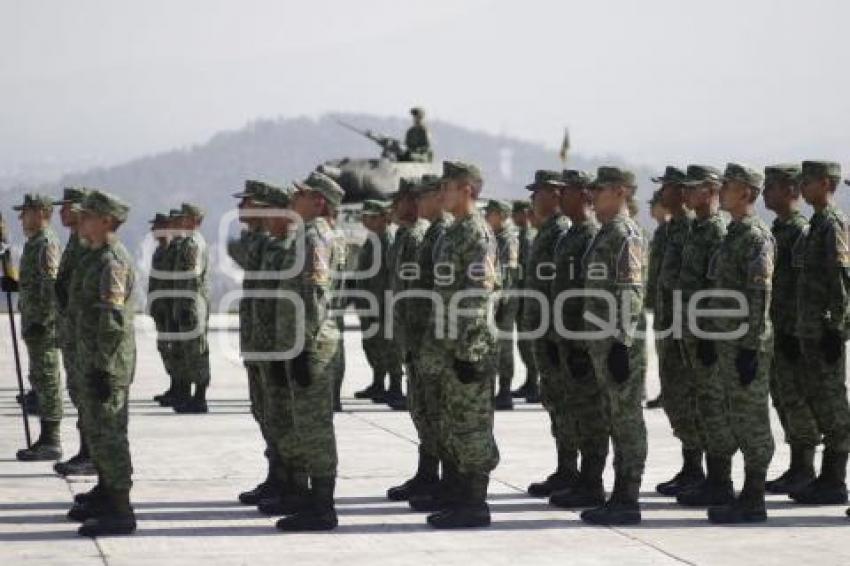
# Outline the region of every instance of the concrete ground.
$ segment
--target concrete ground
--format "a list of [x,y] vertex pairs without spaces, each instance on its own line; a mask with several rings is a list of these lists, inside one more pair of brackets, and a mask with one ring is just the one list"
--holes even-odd
[[[464,564],[698,564],[850,564],[849,525],[844,506],[799,507],[778,496],[769,498],[769,523],[748,527],[715,527],[706,522],[704,511],[685,509],[654,494],[653,486],[678,470],[678,447],[661,410],[645,411],[651,448],[643,488],[644,523],[630,528],[585,527],[576,513],[548,507],[545,501],[526,497],[525,485],[550,473],[554,461],[546,414],[537,406],[520,405],[516,411],[498,413],[495,426],[502,459],[489,489],[494,524],[488,529],[459,532],[435,532],[425,525],[424,516],[383,498],[386,488],[407,478],[416,463],[415,434],[407,415],[352,399],[352,393],[370,380],[356,330],[345,333],[348,368],[344,391],[344,412],[335,418],[340,458],[338,493],[339,529],[329,534],[280,534],[273,527],[274,521],[235,501],[236,494],[261,480],[265,470],[259,433],[248,411],[246,377],[233,351],[236,338],[231,319],[216,319],[218,330],[211,334],[213,378],[210,415],[181,417],[152,403],[151,397],[166,387],[166,378],[158,358],[148,320],[139,319],[138,338],[140,361],[131,399],[131,444],[135,469],[133,497],[140,525],[136,536],[93,540],[76,537],[76,525],[64,519],[73,494],[90,489],[88,481],[60,479],[47,463],[17,463],[13,455],[23,442],[8,328],[3,322],[0,338],[0,564],[282,564]],[[68,454],[76,452],[73,408],[69,405],[62,432]],[[788,450],[774,421],[778,449],[771,472],[777,475],[787,463]],[[650,363],[648,387],[651,397],[658,390],[654,359]],[[737,485],[742,474],[738,458],[735,471]]]

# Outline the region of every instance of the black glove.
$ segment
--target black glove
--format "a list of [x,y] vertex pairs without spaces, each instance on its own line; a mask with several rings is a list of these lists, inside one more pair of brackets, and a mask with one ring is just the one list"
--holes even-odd
[[20,287],[18,281],[12,278],[3,275],[0,279],[0,291],[11,293],[19,292]]
[[47,330],[45,325],[38,323],[32,323],[24,330],[23,335],[28,339],[40,339],[45,335]]
[[707,340],[699,340],[697,347],[697,355],[704,367],[709,367],[715,364],[718,358],[714,342]]
[[306,350],[302,350],[292,361],[292,366],[293,378],[298,385],[302,387],[307,387],[311,384],[312,380],[309,361],[309,354]]
[[274,381],[281,384],[286,385],[288,384],[287,378],[286,363],[284,360],[274,360],[269,363],[270,365],[270,372],[272,377]]
[[783,333],[776,336],[776,344],[781,351],[784,357],[789,361],[793,362],[799,359],[801,355],[801,350],[799,341],[797,337],[790,334]]
[[615,382],[620,384],[624,383],[628,380],[630,372],[629,361],[628,357],[629,353],[628,347],[624,344],[619,342],[614,342],[612,345],[607,357],[607,363],[608,369]]
[[571,376],[575,379],[580,380],[589,375],[592,370],[592,361],[587,351],[580,348],[572,348],[567,358],[567,363]]
[[820,340],[820,347],[827,363],[832,364],[838,362],[842,354],[842,347],[844,343],[844,339],[839,331],[831,329],[825,329]]
[[752,383],[755,379],[757,375],[758,365],[757,350],[749,349],[739,349],[735,362],[736,368],[739,374],[740,382],[745,387]]
[[460,381],[465,384],[470,384],[479,381],[481,376],[473,362],[461,360],[455,358],[453,366],[459,380]]
[[101,402],[106,402],[110,397],[112,392],[111,387],[111,376],[108,372],[101,370],[92,370],[88,375],[89,380],[92,384],[96,399]]
[[554,366],[560,366],[560,358],[557,344],[551,341],[546,340],[546,352],[549,362]]

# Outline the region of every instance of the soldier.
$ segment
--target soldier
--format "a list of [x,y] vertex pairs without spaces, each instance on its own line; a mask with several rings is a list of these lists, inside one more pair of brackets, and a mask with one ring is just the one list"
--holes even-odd
[[57,324],[57,336],[62,355],[66,378],[66,384],[71,400],[78,412],[77,427],[80,439],[79,453],[67,461],[55,464],[54,471],[63,476],[87,476],[96,474],[90,455],[89,446],[82,427],[80,395],[80,382],[82,378],[77,372],[78,366],[74,336],[73,319],[68,310],[69,287],[71,278],[85,250],[78,235],[80,206],[87,193],[87,189],[70,187],[64,189],[62,199],[52,204],[60,207],[60,218],[63,224],[70,232],[68,241],[61,257],[57,274],[55,290],[58,311]]
[[288,461],[296,474],[307,474],[310,482],[310,491],[305,503],[292,514],[278,521],[276,527],[283,531],[310,531],[329,530],[337,527],[337,517],[334,505],[337,461],[336,443],[333,424],[333,401],[334,379],[332,367],[339,341],[339,331],[331,312],[330,296],[332,285],[331,270],[338,260],[334,256],[333,233],[324,218],[328,213],[328,206],[335,207],[341,203],[344,192],[331,178],[314,171],[305,181],[295,183],[296,191],[292,200],[292,209],[298,216],[296,238],[303,241],[303,262],[295,266],[297,274],[283,281],[282,288],[298,296],[303,307],[303,316],[295,316],[295,301],[279,300],[275,334],[279,339],[277,351],[296,351],[295,356],[284,363],[285,380],[290,394],[292,431],[295,441],[293,452],[296,458]]
[[397,352],[388,338],[390,334],[386,326],[386,292],[389,288],[390,268],[389,256],[393,240],[389,227],[388,204],[375,200],[366,200],[361,215],[363,225],[370,234],[359,251],[357,271],[360,275],[355,284],[358,291],[369,294],[376,302],[377,311],[373,313],[364,312],[366,303],[360,298],[357,303],[364,307],[360,314],[360,322],[363,333],[362,343],[366,358],[373,371],[372,385],[363,390],[355,393],[355,399],[369,399],[377,403],[382,403],[386,400],[385,377],[389,372],[397,375],[400,371]]
[[77,356],[82,383],[81,394],[85,432],[88,436],[93,461],[98,472],[98,483],[83,503],[76,503],[69,514],[71,518],[84,521],[78,532],[82,535],[92,537],[117,534],[130,534],[136,530],[136,522],[129,498],[132,470],[127,432],[129,388],[134,376],[136,359],[133,321],[134,309],[132,298],[134,283],[133,260],[115,232],[127,219],[129,207],[116,197],[93,189],[82,203],[80,233],[88,248],[84,263],[74,271],[69,302],[76,315]]
[[[647,312],[653,312],[655,308],[655,299],[657,295],[657,279],[663,258],[667,240],[667,226],[670,216],[667,210],[662,204],[660,189],[654,192],[649,202],[650,208],[650,214],[656,222],[656,227],[650,239],[647,280],[647,288],[645,300],[645,308]],[[647,400],[646,408],[653,409],[661,407],[663,401],[661,391],[655,399]],[[656,343],[656,351],[661,350]]]
[[495,238],[477,212],[475,204],[484,183],[478,167],[463,162],[445,161],[442,181],[442,197],[445,208],[455,219],[436,246],[434,253],[435,290],[441,307],[433,310],[430,334],[424,341],[420,355],[421,371],[427,380],[439,380],[441,389],[440,446],[444,478],[441,488],[435,499],[435,506],[440,510],[428,516],[427,522],[434,528],[445,529],[489,526],[490,514],[486,499],[490,472],[498,465],[499,453],[493,433],[494,414],[493,395],[495,371],[496,341],[494,329],[488,325],[489,297],[497,287],[498,279]]
[[[178,288],[180,275],[174,272],[186,233],[181,227],[183,212],[179,209],[171,209],[168,214],[162,231],[168,238],[167,244],[157,261],[160,268],[156,274],[155,290],[163,295],[158,300],[157,308],[164,334],[174,334],[179,331],[174,309],[175,297],[172,292]],[[169,338],[160,339],[162,351],[166,353],[168,361],[167,371],[170,378],[169,390],[153,398],[163,407],[173,407],[185,403],[188,398],[191,385],[183,374],[180,365],[181,352],[176,340]]]
[[[774,451],[774,445],[769,416],[769,377],[772,353],[772,328],[769,316],[772,277],[775,260],[775,242],[769,228],[755,213],[755,203],[760,193],[763,180],[761,173],[745,165],[728,163],[722,179],[721,206],[732,218],[714,266],[714,290],[724,292],[708,299],[712,309],[734,309],[741,306],[741,298],[747,308],[741,316],[709,318],[707,326],[717,334],[701,343],[714,351],[726,405],[727,417],[734,441],[721,453],[730,457],[737,449],[742,452],[745,469],[745,482],[738,498],[731,502],[708,508],[708,519],[714,523],[737,523],[766,521],[765,484],[767,470]],[[729,296],[734,291],[739,297]]]
[[658,484],[655,489],[659,494],[674,497],[679,493],[704,481],[702,438],[696,415],[696,386],[693,374],[687,366],[681,329],[687,309],[676,299],[682,266],[684,246],[688,238],[693,216],[685,207],[684,190],[685,172],[673,166],[668,166],[663,176],[652,180],[661,184],[660,201],[670,216],[664,226],[664,245],[662,257],[650,260],[657,263],[654,278],[656,295],[653,299],[654,311],[653,327],[655,334],[663,407],[675,435],[680,440],[683,465],[672,479]]
[[[506,201],[490,200],[485,209],[485,219],[495,235],[497,243],[503,293],[516,291],[519,268],[519,240],[510,221],[512,205]],[[497,300],[495,324],[503,335],[499,342],[498,369],[498,392],[494,401],[495,410],[513,410],[513,399],[511,393],[511,385],[514,373],[514,350],[513,331],[520,298],[511,294]]]
[[[582,512],[581,517],[584,522],[603,525],[634,524],[640,522],[639,492],[647,453],[646,430],[643,418],[641,399],[645,369],[645,346],[636,329],[643,314],[645,241],[638,225],[628,216],[627,201],[636,189],[634,173],[616,167],[604,166],[598,169],[596,179],[591,186],[596,213],[601,226],[584,259],[585,287],[590,293],[585,299],[586,331],[597,334],[601,331],[604,336],[588,341],[588,349],[595,372],[601,382],[606,397],[611,438],[613,443],[615,480],[613,492],[605,504]],[[592,315],[609,324],[609,328],[601,328],[587,316]]]
[[[437,495],[440,457],[439,429],[441,406],[441,386],[437,375],[421,371],[423,339],[410,342],[411,349],[408,364],[409,410],[419,438],[419,459],[416,473],[410,480],[388,490],[387,497],[391,500],[409,500],[412,509],[426,511]],[[451,215],[444,211],[441,189],[441,178],[425,174],[416,190],[418,216],[429,223],[418,250],[417,265],[419,275],[411,280],[408,289],[432,295],[434,288],[434,257],[435,247],[442,238],[451,222]],[[429,323],[433,315],[434,304],[430,297],[411,298],[408,307],[408,318],[412,325],[408,330],[412,336],[424,337],[430,333]]]
[[152,254],[150,275],[148,281],[148,311],[154,322],[157,333],[157,348],[170,381],[169,388],[164,392],[153,397],[154,401],[159,403],[175,394],[174,379],[173,354],[171,350],[171,342],[165,339],[162,334],[168,332],[168,326],[171,314],[168,310],[165,297],[157,297],[158,292],[166,288],[166,282],[164,275],[167,269],[166,261],[171,235],[169,214],[157,213],[150,222],[152,235],[158,245]]
[[[733,498],[731,474],[731,457],[724,453],[724,446],[729,444],[731,436],[721,382],[715,357],[694,330],[689,320],[683,318],[682,328],[685,361],[695,380],[697,425],[702,435],[706,457],[707,477],[705,481],[681,490],[676,496],[678,503],[689,506],[723,505]],[[714,167],[702,165],[689,165],[684,183],[686,204],[695,215],[682,252],[682,262],[677,289],[681,291],[681,312],[686,313],[694,294],[714,286],[714,265],[726,232],[725,222],[719,211],[719,192],[721,184],[721,172]],[[707,306],[704,300],[695,304],[702,307]]]
[[595,507],[604,503],[605,495],[602,477],[608,452],[609,420],[601,381],[594,371],[587,344],[579,339],[578,333],[583,329],[584,299],[579,293],[585,287],[585,274],[582,261],[599,228],[592,207],[592,198],[589,188],[591,176],[584,171],[567,170],[562,173],[565,186],[561,193],[560,208],[571,221],[570,229],[556,243],[554,258],[556,275],[551,284],[550,300],[558,343],[563,392],[568,416],[574,422],[581,454],[581,467],[578,480],[574,486],[553,492],[549,504],[564,508]]
[[805,394],[807,375],[803,362],[799,339],[796,335],[796,310],[788,306],[796,304],[799,270],[793,264],[793,252],[801,246],[809,224],[800,211],[799,164],[781,164],[765,167],[764,204],[777,215],[771,228],[776,244],[776,263],[773,276],[770,315],[774,331],[774,345],[770,379],[770,393],[785,434],[785,440],[791,447],[791,466],[778,478],[765,484],[766,491],[773,493],[789,493],[803,487],[814,479],[814,452],[821,439],[817,424]]
[[534,213],[541,224],[533,245],[527,266],[526,285],[528,291],[539,293],[540,299],[526,298],[523,310],[523,327],[530,331],[545,329],[545,334],[532,342],[535,364],[540,374],[541,398],[550,418],[552,434],[556,442],[557,469],[543,481],[529,485],[528,494],[537,497],[547,497],[556,491],[572,487],[578,478],[578,444],[573,422],[567,415],[568,411],[563,393],[563,377],[561,373],[557,336],[548,319],[543,316],[544,308],[550,306],[541,304],[549,294],[552,279],[555,273],[553,259],[556,244],[569,228],[569,220],[560,212],[560,196],[564,183],[560,172],[540,170],[536,172],[534,182],[526,187],[532,194]]
[[804,200],[814,209],[807,234],[794,261],[800,268],[797,291],[797,333],[800,338],[806,377],[806,397],[823,437],[824,448],[820,474],[816,479],[790,494],[797,503],[814,504],[837,504],[847,502],[846,473],[847,458],[850,447],[850,409],[847,398],[845,365],[848,322],[848,277],[850,273],[850,229],[847,218],[834,203],[834,194],[840,180],[841,172],[839,163],[823,161],[803,161],[800,186]]
[[410,109],[410,113],[413,120],[413,125],[407,130],[404,143],[406,150],[404,157],[404,161],[427,162],[433,161],[433,151],[431,147],[431,142],[429,129],[424,122],[425,114],[424,110],[420,107],[415,107]]
[[[518,235],[519,245],[519,266],[516,288],[522,289],[526,288],[527,268],[527,263],[537,231],[531,223],[531,218],[533,214],[531,202],[527,200],[513,201],[512,220],[519,231]],[[538,374],[532,351],[532,341],[518,338],[517,343],[521,358],[526,369],[526,382],[510,394],[515,398],[525,398],[528,403],[539,403]],[[517,333],[526,331],[523,325],[523,308],[525,301],[520,297],[516,320]]]
[[336,206],[329,203],[325,220],[333,231],[333,256],[336,262],[332,267],[333,294],[332,307],[336,313],[335,320],[339,333],[336,355],[331,365],[334,382],[334,412],[342,412],[341,397],[341,392],[345,371],[344,324],[344,314],[347,304],[345,293],[348,246],[346,235],[343,231],[337,229],[337,221],[338,211]]
[[27,239],[20,261],[20,281],[3,277],[3,291],[19,292],[18,306],[21,316],[21,333],[27,348],[29,363],[29,379],[38,401],[41,429],[39,438],[30,448],[19,450],[16,457],[20,461],[44,461],[59,460],[62,456],[60,433],[60,425],[63,412],[57,341],[57,305],[55,286],[60,261],[61,249],[58,238],[50,227],[53,205],[52,199],[40,194],[26,194],[22,204],[13,208],[19,212],[23,230]]
[[279,482],[277,477],[278,467],[277,454],[267,427],[264,414],[266,398],[261,368],[262,362],[257,359],[256,334],[260,329],[255,319],[254,304],[257,299],[255,291],[261,287],[260,270],[264,251],[270,237],[265,227],[265,215],[266,203],[261,200],[267,193],[277,188],[258,180],[245,180],[243,191],[232,195],[239,200],[237,206],[240,222],[246,227],[240,233],[239,237],[228,242],[228,254],[244,272],[242,284],[243,292],[239,305],[239,345],[248,379],[249,397],[251,412],[260,429],[265,445],[264,454],[267,460],[267,477],[253,489],[238,494],[238,500],[245,505],[256,505],[263,499],[276,495]]
[[[178,330],[184,335],[173,344],[177,351],[176,369],[181,375],[182,388],[173,409],[178,413],[198,414],[208,412],[206,393],[210,383],[209,349],[207,337],[209,313],[209,256],[206,243],[199,230],[203,217],[203,212],[198,206],[188,203],[182,203],[178,223],[184,235],[176,251],[174,270],[178,277],[174,282],[174,289],[179,292],[192,294],[192,296],[175,296],[173,314]],[[195,393],[190,394],[192,385]]]
[[[401,361],[407,366],[413,336],[409,335],[408,329],[410,325],[407,310],[409,300],[399,296],[407,287],[411,269],[415,271],[415,266],[418,250],[428,226],[428,222],[417,215],[415,190],[418,183],[401,179],[399,189],[393,198],[393,211],[399,227],[390,250],[389,265],[390,270],[389,279],[393,297],[391,314],[393,323],[393,343]],[[402,377],[401,372],[394,374],[390,372],[390,388],[387,394],[387,405],[396,410],[407,410],[407,401],[402,392]]]

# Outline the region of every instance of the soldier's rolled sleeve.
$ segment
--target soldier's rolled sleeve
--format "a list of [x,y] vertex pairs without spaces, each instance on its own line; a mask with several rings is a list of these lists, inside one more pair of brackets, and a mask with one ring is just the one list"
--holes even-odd
[[630,235],[625,238],[618,254],[617,265],[616,283],[614,287],[614,298],[616,302],[618,336],[613,337],[616,341],[621,342],[628,347],[632,345],[636,328],[641,317],[643,304],[643,288],[642,273],[644,248],[643,239],[638,235]]
[[327,318],[328,300],[331,289],[331,247],[330,243],[317,234],[311,232],[306,235],[305,242],[305,263],[300,294],[304,302],[305,347],[307,351],[313,351],[323,323]]
[[465,361],[476,362],[480,361],[487,352],[482,351],[481,345],[487,341],[481,339],[490,332],[487,322],[489,303],[489,297],[496,287],[496,268],[493,255],[486,238],[469,243],[472,247],[467,257],[471,258],[464,277],[464,282],[460,289],[470,293],[457,303],[467,313],[463,316],[457,316],[458,336],[457,348],[455,355],[457,359]]
[[826,247],[826,259],[822,275],[828,282],[828,295],[827,302],[829,315],[825,321],[826,327],[839,332],[846,332],[847,320],[846,306],[848,302],[847,292],[848,276],[850,272],[850,235],[848,235],[848,228],[840,223],[830,224],[825,237]]
[[128,288],[128,268],[119,261],[112,260],[105,265],[101,273],[100,286],[100,300],[97,306],[99,310],[96,348],[90,361],[92,369],[99,370],[111,373],[114,365],[114,358],[120,354],[119,347],[125,333],[125,304]]

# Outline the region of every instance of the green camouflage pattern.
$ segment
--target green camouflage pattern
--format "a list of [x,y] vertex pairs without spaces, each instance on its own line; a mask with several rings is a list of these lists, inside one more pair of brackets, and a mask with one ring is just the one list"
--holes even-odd
[[[514,375],[514,348],[513,331],[519,306],[520,298],[516,296],[507,296],[499,299],[496,306],[495,321],[498,330],[507,336],[499,340],[497,368],[500,381],[506,383],[509,387]],[[506,223],[502,230],[495,235],[501,276],[501,291],[513,291],[517,289],[519,274],[519,240],[512,223]]]
[[209,254],[206,242],[200,232],[192,231],[176,244],[173,272],[182,275],[173,281],[173,290],[180,292],[192,292],[192,297],[174,297],[172,314],[178,331],[184,333],[198,333],[197,337],[184,336],[173,342],[175,371],[181,377],[200,387],[207,387],[210,382],[209,349],[207,337],[207,327],[209,315]]

